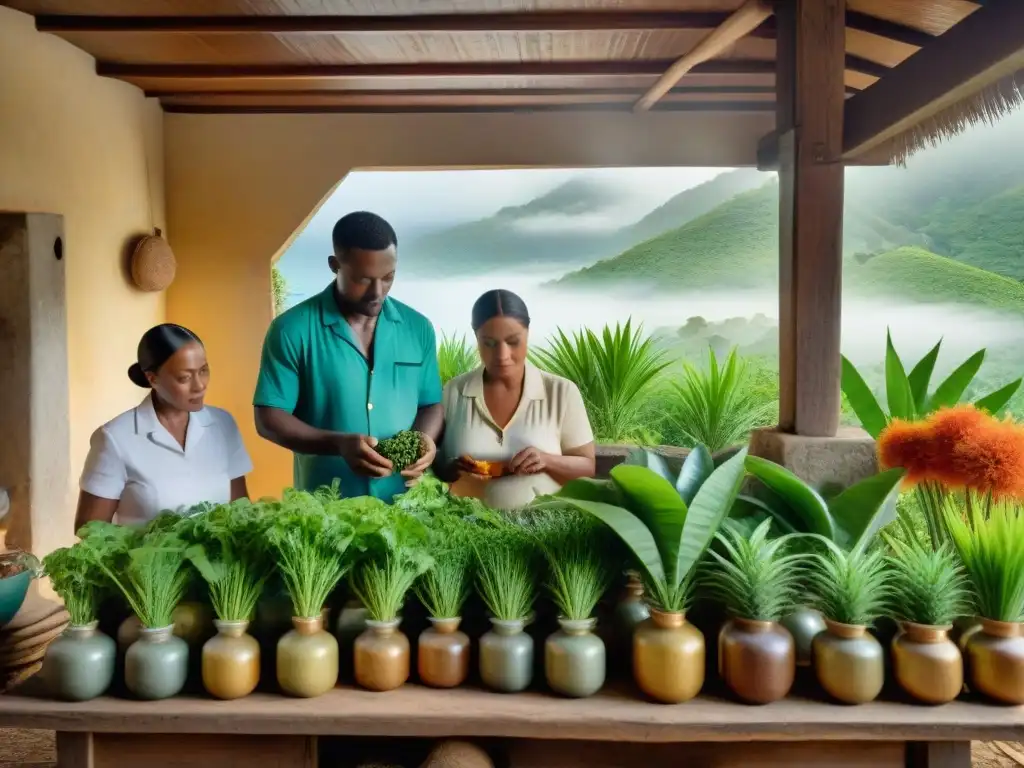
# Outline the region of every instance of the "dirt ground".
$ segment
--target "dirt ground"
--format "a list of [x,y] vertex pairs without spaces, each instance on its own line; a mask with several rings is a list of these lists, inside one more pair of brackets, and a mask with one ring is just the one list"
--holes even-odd
[[[0,768],[56,768],[53,732],[43,731],[0,729]],[[1024,744],[1016,742],[996,742],[994,743],[974,743],[972,751],[973,756],[972,763],[973,768],[1024,768]]]

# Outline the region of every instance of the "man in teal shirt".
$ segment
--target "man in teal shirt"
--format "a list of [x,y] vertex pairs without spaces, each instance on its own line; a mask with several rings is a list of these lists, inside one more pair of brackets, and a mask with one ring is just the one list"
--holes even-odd
[[[391,225],[373,213],[356,212],[339,219],[333,231],[333,255],[327,260],[336,279],[321,293],[293,307],[274,320],[266,336],[254,400],[256,428],[261,436],[294,452],[294,486],[310,491],[339,479],[342,496],[371,495],[389,502],[432,464],[443,423],[435,333],[430,322],[418,312],[388,296],[394,280],[397,260],[397,237]],[[421,432],[422,459],[399,475],[375,449],[377,442],[407,428]]]

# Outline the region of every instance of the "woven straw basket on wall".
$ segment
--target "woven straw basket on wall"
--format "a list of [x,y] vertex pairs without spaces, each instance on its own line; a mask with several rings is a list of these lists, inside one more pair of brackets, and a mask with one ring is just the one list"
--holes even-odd
[[172,250],[167,242],[161,235],[160,230],[156,230],[156,234],[143,237],[135,247],[131,260],[131,273],[133,281],[139,289],[149,292],[158,292],[167,289],[175,279],[176,261]]

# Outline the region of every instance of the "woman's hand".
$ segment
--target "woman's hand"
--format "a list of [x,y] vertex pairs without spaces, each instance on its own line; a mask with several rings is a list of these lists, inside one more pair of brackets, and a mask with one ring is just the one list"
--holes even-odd
[[507,468],[510,473],[518,475],[532,475],[546,472],[549,466],[549,455],[533,447],[528,447],[515,455],[508,463]]
[[401,475],[405,478],[407,487],[411,487],[417,483],[424,473],[433,463],[435,459],[437,450],[434,442],[428,434],[420,433],[421,449],[421,456],[417,461],[402,470]]

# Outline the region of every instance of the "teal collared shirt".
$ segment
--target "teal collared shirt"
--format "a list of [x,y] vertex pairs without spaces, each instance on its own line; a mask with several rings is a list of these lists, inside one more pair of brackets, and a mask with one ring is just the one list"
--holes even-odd
[[[411,308],[392,298],[386,298],[375,330],[372,371],[351,328],[338,309],[332,286],[283,313],[272,322],[264,343],[254,405],[285,410],[311,426],[330,431],[366,434],[382,440],[412,426],[419,408],[438,404],[441,400],[441,384],[438,368],[435,332],[429,320]],[[397,473],[385,478],[369,478],[355,474],[341,457],[294,454],[294,486],[309,491],[339,479],[343,497],[371,495],[389,502],[405,489],[403,477]]]

